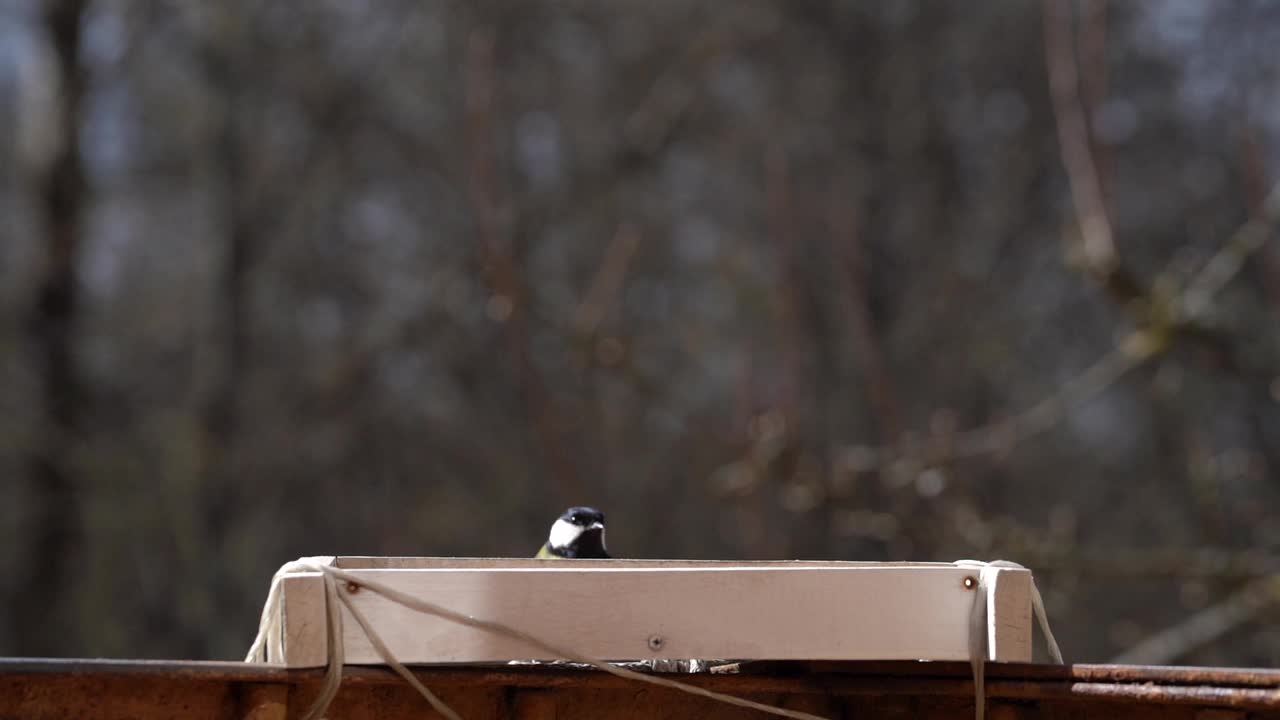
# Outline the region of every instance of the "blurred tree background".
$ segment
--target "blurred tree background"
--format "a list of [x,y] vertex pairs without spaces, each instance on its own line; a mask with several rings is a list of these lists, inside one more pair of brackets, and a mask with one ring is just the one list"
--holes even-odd
[[[1269,196],[1278,143],[1280,6],[1273,3],[779,0],[557,2],[0,0],[0,604],[0,653],[235,659],[249,645],[272,571],[307,554],[531,555],[564,505],[593,503],[608,512],[611,550],[628,557],[909,559],[1008,558],[1033,566],[1070,660],[1280,665],[1280,245],[1272,236],[1280,199]],[[1190,617],[1218,622],[1210,633],[1180,630]]]

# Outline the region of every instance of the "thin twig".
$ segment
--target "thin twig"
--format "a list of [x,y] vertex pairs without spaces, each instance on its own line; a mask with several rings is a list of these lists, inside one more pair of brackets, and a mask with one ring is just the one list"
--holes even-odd
[[1080,60],[1080,85],[1081,109],[1091,131],[1088,138],[1097,176],[1097,180],[1105,211],[1110,217],[1109,194],[1110,157],[1106,147],[1100,144],[1092,131],[1095,114],[1106,101],[1109,89],[1107,46],[1109,0],[1084,0],[1077,47]]
[[1251,256],[1266,245],[1280,222],[1280,183],[1276,183],[1265,197],[1258,212],[1237,230],[1190,282],[1182,295],[1180,306],[1184,320],[1195,321],[1207,315],[1217,294],[1237,275]]
[[640,239],[639,230],[633,225],[625,222],[619,225],[589,288],[575,314],[574,327],[580,336],[590,336],[594,334],[621,292],[630,263],[639,245]]
[[1054,427],[1070,412],[1108,388],[1120,378],[1143,363],[1162,348],[1141,342],[1141,336],[1136,336],[1127,349],[1117,349],[1105,355],[1079,375],[1069,381],[1047,397],[1024,411],[1001,423],[960,433],[955,444],[957,454],[962,457],[1004,452],[1021,443]]
[[1046,60],[1062,159],[1067,171],[1072,197],[1079,219],[1085,257],[1090,269],[1106,277],[1118,263],[1112,228],[1106,209],[1098,174],[1090,147],[1088,124],[1079,97],[1079,80],[1070,40],[1070,19],[1067,15],[1067,2],[1060,0],[1044,0],[1044,29]]
[[[1070,412],[1108,388],[1120,378],[1164,350],[1164,346],[1147,340],[1145,334],[1138,330],[1122,346],[1108,353],[1080,374],[1031,407],[1003,421],[988,424],[957,433],[954,441],[952,459],[1005,454],[1021,443],[1054,427]],[[858,472],[889,465],[913,450],[891,444],[878,447],[854,446],[847,448],[845,453],[847,469]]]
[[[1270,185],[1264,161],[1264,150],[1258,139],[1256,130],[1251,126],[1246,126],[1240,139],[1240,152],[1242,171],[1244,178],[1244,194],[1251,216],[1260,216],[1265,203],[1267,189]],[[1261,253],[1264,284],[1275,313],[1280,316],[1280,249],[1273,243],[1264,248]]]
[[1280,576],[1270,576],[1253,581],[1221,602],[1198,612],[1179,623],[1155,634],[1111,660],[1112,663],[1125,664],[1165,665],[1173,663],[1183,658],[1189,653],[1217,639],[1257,617],[1262,611],[1280,602]]
[[877,428],[881,445],[891,446],[897,442],[902,432],[898,408],[881,343],[876,332],[869,304],[868,274],[866,256],[861,247],[855,224],[855,218],[842,197],[832,198],[830,221],[832,238],[842,259],[844,286],[849,303],[852,327],[861,361],[864,386],[877,420]]
[[700,77],[703,68],[720,56],[729,48],[734,38],[730,31],[720,28],[710,28],[697,33],[673,62],[656,77],[642,101],[627,117],[623,125],[623,132],[631,147],[646,155],[655,154],[666,142],[699,97],[694,87],[692,78]]
[[793,423],[799,410],[798,389],[803,372],[800,348],[802,343],[800,333],[800,285],[797,277],[798,253],[796,249],[797,238],[793,226],[789,165],[786,151],[777,142],[767,148],[765,159],[766,187],[769,231],[776,248],[778,273],[778,298],[775,322],[779,341],[782,345],[786,378],[778,406],[788,424]]

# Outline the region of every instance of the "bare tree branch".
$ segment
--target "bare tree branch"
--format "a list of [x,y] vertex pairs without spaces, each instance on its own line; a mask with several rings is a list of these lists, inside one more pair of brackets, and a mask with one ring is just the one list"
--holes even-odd
[[[1084,0],[1077,46],[1080,60],[1080,91],[1081,109],[1089,128],[1093,128],[1096,114],[1106,102],[1109,90],[1108,34],[1109,0]],[[1111,216],[1109,185],[1110,156],[1107,148],[1098,142],[1094,133],[1089,132],[1089,143],[1097,175],[1098,186],[1107,216]]]
[[1102,182],[1095,160],[1090,140],[1089,123],[1080,97],[1078,72],[1072,49],[1069,0],[1044,0],[1043,11],[1046,61],[1062,160],[1067,172],[1069,184],[1078,220],[1085,263],[1090,271],[1117,300],[1126,303],[1142,297],[1143,291],[1121,265],[1116,249],[1112,226],[1108,215]]
[[600,324],[622,290],[630,263],[639,245],[640,239],[639,230],[633,225],[625,222],[620,224],[592,281],[575,314],[574,327],[581,336],[590,336],[595,334]]
[[876,417],[879,441],[882,445],[891,446],[897,442],[902,432],[899,410],[891,379],[888,372],[882,345],[876,331],[870,309],[868,279],[869,275],[867,257],[861,246],[856,227],[856,219],[846,203],[846,198],[832,198],[830,221],[833,241],[836,245],[836,255],[841,258],[843,283],[851,310],[852,329],[861,361],[864,387]]
[[1155,634],[1109,661],[1120,664],[1162,665],[1176,663],[1193,651],[1225,635],[1235,629],[1255,619],[1265,610],[1280,602],[1280,576],[1269,576],[1249,583],[1222,602],[1198,612],[1176,625]]
[[1257,212],[1228,239],[1190,282],[1182,294],[1179,306],[1186,321],[1193,322],[1200,320],[1209,313],[1215,297],[1240,271],[1251,256],[1263,248],[1274,235],[1276,226],[1280,224],[1280,182],[1267,193]]
[[491,27],[473,31],[468,45],[466,110],[469,158],[468,178],[476,227],[474,233],[485,277],[492,293],[489,303],[489,316],[504,324],[524,397],[551,476],[562,505],[584,502],[582,494],[584,490],[571,456],[558,436],[560,425],[545,383],[531,355],[526,296],[520,282],[509,238],[501,231],[493,146],[495,77],[495,35]]
[[[1246,126],[1241,134],[1240,143],[1240,160],[1244,177],[1244,194],[1251,215],[1257,217],[1262,215],[1265,207],[1267,189],[1270,185],[1269,176],[1264,163],[1264,148],[1259,140],[1257,130],[1250,126]],[[1263,269],[1263,282],[1271,301],[1273,312],[1280,316],[1280,250],[1274,242],[1262,249],[1261,258]]]

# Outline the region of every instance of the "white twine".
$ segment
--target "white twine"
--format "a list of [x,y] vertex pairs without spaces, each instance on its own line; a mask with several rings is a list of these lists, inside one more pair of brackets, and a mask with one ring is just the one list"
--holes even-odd
[[332,566],[336,559],[334,556],[310,556],[286,563],[274,574],[267,598],[260,618],[259,631],[245,658],[245,662],[283,662],[285,657],[281,623],[282,615],[280,611],[282,580],[285,575],[313,572],[323,572],[323,568]]
[[[1027,569],[1021,565],[1012,561],[1000,560],[988,562],[973,560],[959,560],[952,564],[961,567],[971,567],[979,570],[970,620],[969,633],[969,651],[975,690],[975,720],[985,720],[985,663],[989,656],[988,639],[988,605],[990,601],[990,591],[999,569]],[[1056,640],[1051,630],[1041,596],[1032,577],[1030,586],[1033,614],[1045,638],[1049,654],[1055,663],[1064,664],[1063,658]]]
[[[284,662],[283,615],[280,607],[282,577],[302,573],[320,573],[323,577],[326,599],[327,668],[321,691],[302,719],[307,720],[321,719],[340,687],[345,656],[341,607],[347,607],[383,661],[420,693],[436,711],[449,720],[461,720],[460,716],[424,685],[397,659],[350,597],[351,592],[364,588],[410,609],[460,624],[521,641],[536,649],[564,659],[589,665],[614,676],[668,688],[720,702],[797,720],[829,720],[818,715],[774,706],[627,669],[555,644],[499,622],[481,619],[434,604],[380,583],[333,566],[334,556],[314,556],[287,563],[274,575],[260,621],[258,633],[246,657],[246,662]],[[955,566],[980,568],[969,629],[969,648],[974,677],[976,720],[983,720],[985,712],[984,666],[987,656],[987,609],[989,589],[999,568],[1026,569],[1014,562],[961,560]],[[1041,598],[1033,580],[1031,586],[1033,610],[1055,662],[1062,663],[1062,657],[1049,626]],[[348,584],[339,589],[338,581]]]

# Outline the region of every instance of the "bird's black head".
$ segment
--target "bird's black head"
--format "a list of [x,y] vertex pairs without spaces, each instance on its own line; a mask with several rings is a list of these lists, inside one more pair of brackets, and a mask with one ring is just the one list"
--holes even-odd
[[551,554],[566,558],[608,558],[605,542],[604,514],[595,508],[579,506],[570,508],[556,520],[551,529],[547,547]]
[[559,519],[569,523],[583,528],[587,528],[594,523],[599,523],[603,525],[605,518],[604,514],[600,511],[591,507],[580,506],[569,508]]

